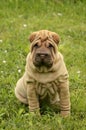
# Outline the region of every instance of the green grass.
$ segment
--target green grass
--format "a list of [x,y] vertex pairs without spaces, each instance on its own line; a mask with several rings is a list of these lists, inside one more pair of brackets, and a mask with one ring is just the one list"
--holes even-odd
[[[57,130],[86,130],[86,1],[84,0],[66,0],[49,0],[51,1],[43,0],[7,0],[2,0],[0,3],[0,130]],[[31,32],[41,29],[48,29],[52,31],[57,32],[60,36],[61,40],[60,42],[59,49],[64,56],[67,67],[69,72],[70,78],[70,83],[71,105],[71,116],[65,119],[61,118],[59,114],[55,114],[54,111],[47,107],[45,107],[44,113],[41,118],[34,117],[28,113],[28,107],[18,101],[15,96],[14,91],[15,86],[18,79],[23,75],[24,71],[25,63],[25,59],[29,51],[29,44],[28,37]]]

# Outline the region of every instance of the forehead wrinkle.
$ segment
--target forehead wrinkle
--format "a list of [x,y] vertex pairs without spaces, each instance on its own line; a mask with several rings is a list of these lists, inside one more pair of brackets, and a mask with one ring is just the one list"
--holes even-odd
[[48,39],[48,37],[46,36],[42,38],[41,37],[41,42],[47,41]]
[[41,40],[39,41],[43,42],[49,39],[52,39],[52,35],[51,32],[50,32],[46,30],[41,30],[43,31],[38,31],[36,37],[36,39]]
[[48,32],[43,30],[44,31],[40,31],[39,34],[38,34],[41,41],[42,42],[46,41],[48,38],[48,34],[49,36]]

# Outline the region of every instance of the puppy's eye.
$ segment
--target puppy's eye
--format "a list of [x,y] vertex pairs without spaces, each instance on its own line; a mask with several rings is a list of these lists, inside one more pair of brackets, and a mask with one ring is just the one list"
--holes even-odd
[[48,48],[53,48],[53,45],[51,44],[49,44]]
[[39,46],[37,42],[34,46],[36,48],[40,47]]

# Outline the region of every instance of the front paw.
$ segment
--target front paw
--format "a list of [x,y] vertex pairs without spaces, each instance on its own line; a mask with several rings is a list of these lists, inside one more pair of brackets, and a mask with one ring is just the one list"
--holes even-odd
[[39,109],[35,109],[37,110],[30,111],[31,116],[41,116],[40,111]]
[[61,115],[64,119],[65,118],[70,116],[70,111],[61,111]]

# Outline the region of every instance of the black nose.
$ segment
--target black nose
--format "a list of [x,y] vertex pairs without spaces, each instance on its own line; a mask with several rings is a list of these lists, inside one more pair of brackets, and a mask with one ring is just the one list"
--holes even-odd
[[49,56],[49,54],[47,53],[38,53],[36,54],[38,58],[39,57],[43,59]]
[[37,53],[36,55],[40,57],[46,57],[50,55],[47,53]]

